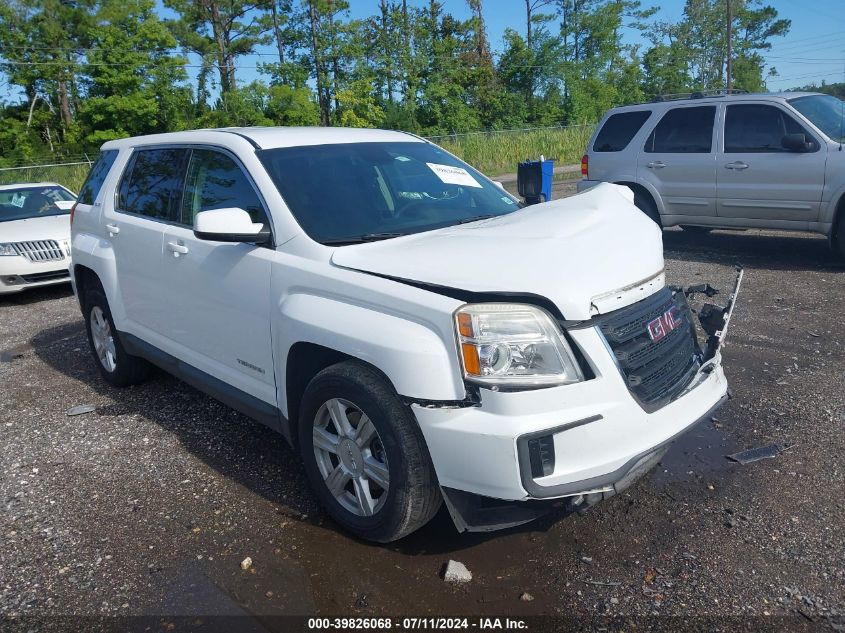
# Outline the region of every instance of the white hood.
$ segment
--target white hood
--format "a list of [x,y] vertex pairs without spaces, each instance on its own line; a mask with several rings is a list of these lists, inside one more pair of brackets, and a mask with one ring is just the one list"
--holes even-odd
[[70,241],[70,214],[63,214],[0,222],[0,242],[14,242],[44,240]]
[[567,320],[581,320],[629,305],[664,286],[662,236],[659,228],[633,204],[633,193],[625,186],[602,184],[569,198],[528,207],[501,217],[382,241],[338,248],[331,258],[335,265],[395,278],[480,293],[508,293],[538,295],[551,300]]

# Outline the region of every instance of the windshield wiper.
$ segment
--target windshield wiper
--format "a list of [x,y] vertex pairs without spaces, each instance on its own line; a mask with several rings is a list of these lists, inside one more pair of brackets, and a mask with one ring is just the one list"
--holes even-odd
[[395,238],[407,235],[407,233],[393,232],[385,232],[381,233],[371,233],[343,238],[320,240],[321,244],[335,246],[357,244]]
[[489,219],[497,217],[502,214],[487,214],[485,215],[480,215],[462,219],[457,222],[456,224],[460,225]]

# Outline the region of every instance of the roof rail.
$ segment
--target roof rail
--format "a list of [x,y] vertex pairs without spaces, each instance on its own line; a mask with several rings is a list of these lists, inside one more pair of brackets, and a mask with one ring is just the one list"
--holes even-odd
[[714,89],[712,90],[701,90],[688,93],[673,93],[656,96],[651,102],[659,102],[692,99],[700,99],[712,97],[721,97],[736,94],[748,94],[748,91],[739,89]]

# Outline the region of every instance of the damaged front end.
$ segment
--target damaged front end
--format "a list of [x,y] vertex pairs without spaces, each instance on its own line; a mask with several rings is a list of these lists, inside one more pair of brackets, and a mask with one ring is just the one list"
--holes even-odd
[[[583,510],[624,490],[657,465],[675,439],[709,418],[729,396],[723,391],[699,411],[702,396],[691,393],[699,386],[707,393],[712,393],[714,382],[704,385],[709,379],[720,380],[721,347],[725,339],[743,277],[743,269],[737,265],[734,285],[723,307],[708,301],[720,293],[708,284],[683,288],[666,286],[642,300],[583,322],[560,322],[561,328],[577,340],[575,330],[594,329],[610,354],[631,396],[642,411],[620,416],[617,423],[626,426],[635,419],[658,428],[667,428],[666,435],[652,444],[645,444],[621,466],[610,472],[558,485],[535,485],[555,472],[555,454],[571,442],[590,442],[592,437],[608,439],[601,431],[587,437],[579,431],[591,428],[590,424],[608,424],[598,414],[579,423],[522,434],[516,438],[523,488],[529,496],[521,500],[500,500],[443,486],[442,490],[445,503],[459,531],[492,531],[525,523],[551,512],[561,515]],[[681,408],[667,415],[664,407],[688,395],[696,413],[686,420]],[[534,469],[534,461],[543,466]],[[695,314],[699,324],[693,323]]]
[[[702,368],[715,359],[719,350],[725,339],[727,331],[744,275],[744,269],[737,264],[734,287],[723,308],[710,303],[705,303],[698,311],[698,318],[700,325],[706,336],[702,353]],[[701,294],[709,299],[720,293],[708,284],[699,284],[682,290],[685,298],[689,299]]]

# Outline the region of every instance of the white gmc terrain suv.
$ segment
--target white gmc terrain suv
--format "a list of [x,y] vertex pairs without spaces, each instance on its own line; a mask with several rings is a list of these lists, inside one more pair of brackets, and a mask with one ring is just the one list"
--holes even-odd
[[317,495],[336,522],[364,538],[387,543],[425,525],[444,501],[459,530],[489,530],[527,522],[563,501],[569,508],[584,507],[621,490],[659,461],[671,440],[711,414],[728,395],[719,349],[734,302],[735,290],[723,309],[706,303],[700,314],[704,339],[699,345],[685,293],[665,285],[660,229],[634,206],[630,189],[605,183],[570,199],[525,208],[493,182],[436,145],[401,132],[346,129],[247,128],[193,131],[106,142],[85,186],[96,195],[75,207],[72,222],[73,279],[96,362],[105,380],[118,387],[143,381],[153,363],[283,434],[298,450]]

